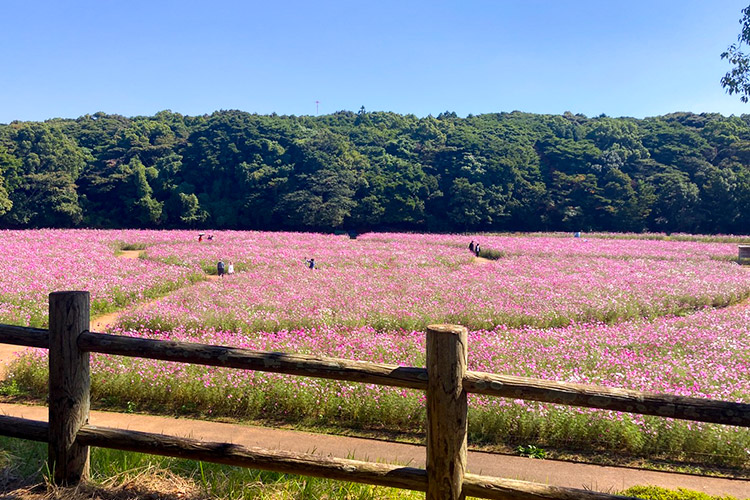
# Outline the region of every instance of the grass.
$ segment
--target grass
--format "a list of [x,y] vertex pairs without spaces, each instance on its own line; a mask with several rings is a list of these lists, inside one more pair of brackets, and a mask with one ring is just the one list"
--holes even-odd
[[0,475],[8,479],[4,489],[25,488],[31,493],[38,492],[40,498],[85,499],[94,498],[120,500],[138,498],[195,500],[213,498],[236,500],[336,499],[377,500],[399,499],[408,500],[425,497],[423,493],[338,481],[262,471],[224,465],[101,448],[91,448],[91,477],[89,482],[77,488],[60,489],[49,485],[46,462],[47,444],[0,437]]
[[[215,262],[202,260],[199,264],[204,273],[208,275],[218,275],[218,269],[217,267],[218,261]],[[243,262],[233,263],[235,273],[245,272],[250,269],[250,264]],[[228,268],[229,261],[225,261],[225,273]]]
[[[201,273],[196,272],[189,274],[185,280],[175,281],[166,281],[143,292],[134,291],[130,292],[119,290],[114,291],[111,297],[99,300],[95,299],[91,301],[91,316],[94,317],[121,310],[126,307],[139,302],[153,300],[163,297],[179,289],[197,283],[206,279]],[[45,325],[30,325],[33,326],[47,326]]]
[[[742,302],[750,297],[750,291],[739,294],[730,293],[714,296],[695,296],[687,295],[666,297],[661,301],[649,304],[635,302],[613,303],[606,307],[581,307],[577,310],[562,313],[555,310],[544,311],[531,314],[523,311],[512,311],[470,310],[455,312],[447,312],[437,318],[429,311],[412,310],[408,316],[396,316],[386,311],[371,310],[354,318],[339,318],[333,309],[327,318],[282,316],[267,318],[264,313],[274,314],[277,309],[259,304],[249,304],[246,310],[257,312],[252,318],[238,317],[224,311],[207,309],[194,318],[181,316],[153,314],[145,318],[138,316],[120,318],[119,325],[125,329],[138,330],[148,329],[162,331],[168,331],[183,328],[190,330],[210,329],[221,331],[274,333],[282,330],[315,329],[323,324],[334,325],[344,328],[355,328],[367,326],[379,331],[408,330],[420,331],[426,325],[434,323],[460,324],[472,330],[492,330],[498,325],[503,325],[511,329],[526,327],[537,328],[553,328],[564,327],[577,323],[600,323],[613,324],[640,318],[651,320],[663,316],[684,316],[707,307],[723,308]],[[214,268],[205,270],[207,275],[216,275],[218,271]],[[104,313],[97,310],[95,315]]]
[[535,445],[520,445],[516,448],[516,452],[521,456],[538,459],[547,459],[547,454],[546,450]]
[[506,252],[489,248],[480,248],[479,257],[484,258],[490,260],[498,260],[506,256],[507,254]]
[[118,242],[116,249],[122,251],[138,251],[145,250],[149,246],[145,243],[132,243]]
[[701,492],[685,489],[671,490],[655,486],[634,486],[621,492],[622,495],[632,496],[648,500],[738,500],[732,496],[714,496]]
[[[237,371],[184,364],[179,382],[157,374],[175,364],[159,363],[147,366],[140,360],[127,360],[132,365],[118,365],[118,371],[92,374],[92,407],[130,413],[137,412],[171,416],[182,415],[205,419],[224,419],[271,422],[316,429],[336,423],[335,433],[355,432],[408,433],[417,437],[425,432],[426,412],[422,392],[386,387],[374,393],[363,384],[307,379],[269,374],[256,374],[251,378],[234,378]],[[538,403],[511,404],[497,398],[475,397],[469,406],[469,444],[486,448],[534,444],[551,452],[558,449],[570,452],[610,454],[621,457],[678,463],[682,466],[705,468],[716,467],[744,470],[749,464],[750,434],[729,426],[666,420],[658,417],[623,415],[615,419],[607,412],[550,405],[543,411],[536,410]],[[46,397],[48,375],[43,363],[25,363],[22,359],[13,370],[14,376],[1,387],[9,395],[27,395],[41,402]],[[139,372],[142,378],[133,380],[133,372]]]
[[[350,500],[414,500],[424,498],[424,493],[368,485],[254,470],[217,464],[101,448],[91,448],[91,479],[77,487],[63,488],[52,486],[49,481],[46,459],[47,444],[4,437],[0,437],[0,492],[16,492],[6,498],[23,498],[29,500],[81,500],[95,498],[103,500],[127,500],[138,498],[173,500],[207,500],[213,498],[233,500],[341,499]],[[730,496],[713,496],[700,492],[685,489],[671,490],[655,486],[635,486],[618,493],[648,500],[738,500]]]
[[0,436],[0,469],[2,469],[0,476],[6,478],[6,483],[10,482],[17,486],[42,481],[46,470],[47,444]]

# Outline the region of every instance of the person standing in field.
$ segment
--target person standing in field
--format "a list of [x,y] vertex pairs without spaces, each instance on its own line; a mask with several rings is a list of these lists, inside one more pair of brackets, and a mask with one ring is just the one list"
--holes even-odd
[[475,256],[478,257],[480,256],[480,246],[478,242],[475,246],[474,251],[475,249]]
[[223,277],[225,269],[225,265],[223,261],[221,259],[217,264],[217,269],[218,275],[219,277]]
[[233,263],[230,262],[228,265],[227,274],[234,274],[234,268]]
[[474,250],[474,243],[473,239],[470,243],[468,249],[469,247],[470,252],[473,252]]
[[314,258],[312,258],[308,260],[306,259],[305,261],[310,269],[315,269],[315,262]]

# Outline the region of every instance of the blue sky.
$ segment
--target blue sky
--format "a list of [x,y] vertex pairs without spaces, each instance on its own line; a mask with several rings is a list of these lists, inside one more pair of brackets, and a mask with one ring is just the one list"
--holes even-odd
[[58,117],[71,118],[100,111],[125,115],[151,115],[164,108],[192,116],[222,109],[236,109],[263,114],[315,115],[317,99],[320,114],[361,108],[422,116],[450,110],[460,115],[519,110],[528,112],[647,117],[676,111],[719,112],[726,115],[750,113],[750,106],[725,93],[718,82],[730,66],[718,56],[738,37],[740,12],[749,2],[729,0],[578,1],[574,0],[336,1],[111,1],[63,1],[3,0],[0,21],[0,123]]

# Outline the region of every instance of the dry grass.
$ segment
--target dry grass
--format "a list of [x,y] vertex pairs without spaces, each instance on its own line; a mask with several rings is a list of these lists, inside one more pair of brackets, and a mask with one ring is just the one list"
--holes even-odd
[[111,478],[101,484],[85,483],[75,487],[60,487],[47,483],[21,486],[8,483],[2,485],[5,492],[0,494],[0,500],[144,500],[207,500],[211,498],[193,481],[179,476],[168,471],[151,468],[139,472],[135,474],[131,471],[118,477]]

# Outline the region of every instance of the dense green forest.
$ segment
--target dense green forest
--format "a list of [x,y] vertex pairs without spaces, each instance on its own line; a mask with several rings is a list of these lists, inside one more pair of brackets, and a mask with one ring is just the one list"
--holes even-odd
[[0,226],[7,228],[48,227],[95,227],[292,229],[313,230],[352,229],[425,230],[429,231],[536,230],[675,231],[713,233],[749,233],[746,214],[750,204],[750,116],[680,113],[645,119],[530,114],[518,112],[459,117],[450,112],[424,118],[387,112],[367,112],[363,107],[358,113],[345,111],[323,116],[265,116],[236,111],[221,111],[195,118],[163,110],[152,117],[127,117],[98,113],[77,118],[0,125]]

